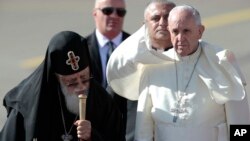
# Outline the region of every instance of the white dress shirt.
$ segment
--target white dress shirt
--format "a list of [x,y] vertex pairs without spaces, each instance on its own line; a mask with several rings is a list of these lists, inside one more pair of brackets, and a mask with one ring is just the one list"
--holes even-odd
[[[99,51],[101,60],[102,67],[103,79],[102,85],[104,86],[105,84],[105,87],[107,83],[106,80],[106,70],[107,60],[108,62],[107,57],[107,55],[109,50],[109,46],[106,44],[110,41],[107,37],[103,36],[96,28],[96,35],[99,47]],[[119,33],[116,37],[111,40],[112,41],[115,48],[122,42],[122,33]]]

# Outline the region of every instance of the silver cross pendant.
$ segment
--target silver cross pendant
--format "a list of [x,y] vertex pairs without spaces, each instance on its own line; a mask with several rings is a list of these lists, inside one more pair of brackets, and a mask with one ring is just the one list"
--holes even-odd
[[73,139],[72,135],[71,135],[65,134],[67,135],[62,135],[61,137],[63,141],[71,141]]
[[178,108],[171,108],[171,112],[175,113],[174,114],[173,118],[173,122],[176,122],[178,118],[178,114],[180,113],[180,109]]

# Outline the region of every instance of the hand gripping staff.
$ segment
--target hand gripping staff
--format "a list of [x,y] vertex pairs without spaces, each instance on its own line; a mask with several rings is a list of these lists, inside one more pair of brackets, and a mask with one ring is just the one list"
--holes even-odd
[[[86,105],[87,97],[87,93],[83,94],[81,94],[78,96],[79,100],[79,116],[80,120],[85,120],[86,116]],[[86,140],[80,139],[80,141],[84,141]]]

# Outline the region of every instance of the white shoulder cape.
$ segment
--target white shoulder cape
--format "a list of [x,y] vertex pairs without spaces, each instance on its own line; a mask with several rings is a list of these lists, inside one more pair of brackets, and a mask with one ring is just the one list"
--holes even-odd
[[[169,61],[173,61],[175,59],[173,57],[174,49],[161,53],[151,49],[150,45],[145,28],[144,24],[141,28],[124,41],[119,46],[112,54],[107,65],[107,79],[108,83],[115,92],[120,95],[128,99],[133,100],[137,100],[139,96],[139,89],[141,76],[146,66],[165,63]],[[231,51],[216,47],[207,43],[203,41],[200,41],[200,47],[202,47],[202,52],[208,64],[201,65],[197,68],[200,73],[200,77],[204,82],[210,91],[211,97],[218,103],[222,104],[229,100],[239,100],[244,98],[245,94],[244,85],[246,85],[246,82],[240,70],[233,53]]]

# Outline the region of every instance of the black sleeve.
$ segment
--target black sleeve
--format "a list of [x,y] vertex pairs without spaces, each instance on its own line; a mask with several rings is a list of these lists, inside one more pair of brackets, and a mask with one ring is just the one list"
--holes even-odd
[[122,117],[122,131],[121,131],[124,136],[126,135],[126,131],[127,119],[127,99],[123,97],[122,97],[114,92],[110,86],[109,85],[106,89],[106,91],[110,94],[114,101],[116,105],[116,107],[118,107]]
[[125,141],[125,136],[123,120],[122,116],[123,116],[116,102],[111,97],[110,102],[110,104],[108,110],[109,108],[109,112],[107,112],[106,117],[107,115],[106,121],[106,125],[109,130],[110,128],[110,131],[107,131],[109,136],[111,137],[107,137],[112,141]]
[[123,124],[122,115],[117,104],[111,96],[105,89],[100,86],[96,84],[95,87],[91,87],[94,89],[90,89],[90,92],[88,96],[87,103],[86,115],[86,119],[88,119],[91,121],[92,129],[92,141],[99,141],[98,139],[96,140],[93,138],[98,138],[100,137],[102,141],[125,141],[124,127]]
[[25,135],[23,117],[17,110],[13,109],[12,109],[9,114],[4,126],[1,131],[0,134],[0,141],[25,141]]
[[99,113],[103,113],[98,116],[99,122],[98,124],[94,123],[90,123],[92,124],[92,128],[91,139],[93,141],[125,141],[125,136],[123,124],[122,120],[122,116],[118,108],[115,103],[112,99],[110,99],[111,101],[107,100],[109,101],[104,100],[103,103],[107,103],[104,105],[106,106],[102,105],[105,110],[100,110],[103,108],[100,108]]

